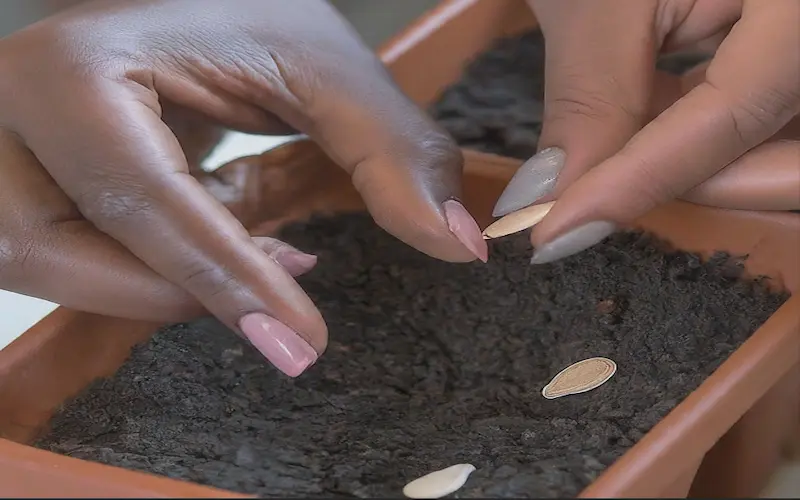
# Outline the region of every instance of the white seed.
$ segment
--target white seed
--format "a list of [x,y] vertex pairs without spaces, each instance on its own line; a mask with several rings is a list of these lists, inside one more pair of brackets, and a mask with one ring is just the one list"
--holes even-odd
[[596,388],[608,381],[616,373],[617,367],[615,362],[607,358],[597,357],[580,361],[566,368],[557,374],[542,390],[543,398],[554,399],[559,397],[587,392]]
[[547,214],[555,203],[555,201],[551,202],[530,206],[506,215],[488,226],[483,232],[484,239],[490,239],[497,238],[521,231],[531,227],[540,222]]
[[472,464],[458,464],[433,472],[408,483],[403,489],[403,493],[407,498],[422,499],[431,499],[443,497],[454,492],[463,486],[471,473],[477,469]]

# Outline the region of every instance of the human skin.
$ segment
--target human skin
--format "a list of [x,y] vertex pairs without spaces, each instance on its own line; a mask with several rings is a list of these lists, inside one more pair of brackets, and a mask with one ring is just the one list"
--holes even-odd
[[177,321],[209,312],[249,339],[270,361],[292,377],[301,374],[326,349],[327,331],[323,317],[292,277],[313,267],[317,259],[272,239],[251,239],[243,225],[191,175],[196,156],[184,152],[175,133],[187,128],[164,122],[172,115],[253,133],[306,133],[350,176],[376,222],[401,240],[433,257],[457,263],[486,258],[487,247],[475,222],[458,200],[463,157],[451,139],[396,88],[386,70],[333,8],[321,0],[138,0],[105,0],[80,4],[0,40],[0,201],[0,287],[48,299],[80,310],[151,321]]
[[[534,157],[517,173],[495,208],[495,216],[535,203],[558,200],[549,213],[533,230],[530,239],[535,249],[532,263],[548,263],[592,247],[617,228],[674,197],[732,208],[773,209],[800,209],[800,143],[795,135],[787,134],[800,110],[800,3],[795,0],[528,0],[538,19],[547,44],[544,121],[540,145],[544,158]],[[682,82],[662,80],[655,70],[656,55],[708,42],[720,45],[709,65]]]

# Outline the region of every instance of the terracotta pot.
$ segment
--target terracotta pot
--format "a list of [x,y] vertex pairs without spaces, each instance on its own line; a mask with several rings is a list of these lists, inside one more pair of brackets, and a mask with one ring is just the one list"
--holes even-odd
[[[800,396],[800,296],[794,295],[701,385],[580,495],[584,497],[681,497],[691,493],[707,496],[754,496],[798,435]],[[59,308],[0,353],[0,437],[0,493],[8,497],[241,497],[233,493],[61,456],[26,446],[41,432],[56,409],[96,378],[111,375],[129,355],[130,347],[149,338],[157,325],[97,316]],[[222,168],[217,177],[207,179],[210,186],[255,233],[268,234],[289,220],[300,220],[314,213],[361,210],[364,206],[346,176],[314,145],[303,140],[258,157],[242,159]],[[457,79],[464,63],[498,37],[533,27],[535,23],[523,0],[451,0],[444,3],[388,45],[381,55],[403,89],[422,106],[427,105],[444,86]],[[800,284],[800,216],[787,213],[746,212],[704,208],[681,201],[662,206],[636,222],[637,227],[652,231],[683,249],[708,255],[717,249],[749,257],[745,264],[749,275],[768,275],[773,286],[796,292]],[[464,202],[484,226],[491,220],[491,208],[520,161],[466,151]]]

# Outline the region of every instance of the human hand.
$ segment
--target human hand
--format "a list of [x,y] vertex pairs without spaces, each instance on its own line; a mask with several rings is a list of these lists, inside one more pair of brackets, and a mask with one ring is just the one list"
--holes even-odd
[[[800,144],[796,141],[763,142],[781,136],[787,125],[800,111],[800,33],[797,29],[800,4],[793,0],[758,1],[700,0],[529,0],[543,31],[547,45],[545,113],[539,153],[521,168],[498,201],[494,215],[501,215],[534,203],[558,200],[546,217],[533,230],[530,238],[536,250],[531,263],[546,263],[577,253],[601,241],[618,227],[640,216],[659,204],[678,197],[736,208],[773,209],[800,208]],[[723,40],[713,59],[704,71],[687,75],[683,82],[670,81],[667,89],[656,80],[655,61],[656,54],[686,48],[713,37]],[[664,92],[681,98],[663,110]],[[757,179],[759,183],[742,185],[742,171],[760,174],[745,176],[748,182]]]
[[[203,313],[203,308],[191,294],[156,273],[110,236],[100,231],[82,216],[74,202],[66,195],[34,156],[16,136],[0,129],[0,204],[3,215],[0,219],[0,288],[51,300],[70,308],[112,316],[157,321],[190,319]],[[254,244],[284,267],[291,275],[298,276],[312,269],[317,259],[273,238],[253,237]]]
[[[305,132],[348,172],[377,223],[403,241],[432,256],[457,263],[487,257],[477,224],[458,201],[462,158],[454,143],[395,87],[384,68],[328,3],[318,0],[154,0],[133,2],[108,0],[83,4],[0,40],[0,126],[27,146],[41,163],[34,178],[11,166],[31,192],[13,186],[19,195],[5,211],[39,221],[2,236],[9,287],[86,310],[157,321],[182,319],[200,306],[249,339],[272,363],[291,376],[299,375],[326,349],[327,327],[313,303],[292,278],[293,267],[269,255],[278,243],[252,240],[243,226],[190,175],[185,154],[161,115],[165,105],[195,112],[227,127],[253,133]],[[29,228],[60,224],[82,227],[72,243],[53,237],[44,249]],[[23,198],[43,198],[45,192],[59,201],[52,210],[35,210]],[[14,151],[12,164],[31,165],[33,159],[9,145]],[[68,293],[59,278],[73,278],[68,285],[85,291]],[[305,270],[314,259],[293,253]],[[104,263],[92,270],[92,260]],[[3,186],[14,185],[4,176]]]

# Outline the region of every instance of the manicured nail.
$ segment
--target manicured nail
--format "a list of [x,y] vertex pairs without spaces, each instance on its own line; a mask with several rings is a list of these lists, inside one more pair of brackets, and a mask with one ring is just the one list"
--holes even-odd
[[566,159],[566,154],[561,148],[551,147],[541,151],[524,163],[514,175],[495,205],[492,216],[499,217],[526,207],[532,204],[553,190]]
[[586,224],[564,234],[536,249],[531,260],[531,264],[543,264],[548,263],[573,255],[591,247],[600,242],[615,231],[616,227],[614,223],[603,221],[594,221]]
[[255,347],[277,368],[290,377],[297,377],[316,361],[318,356],[315,350],[295,332],[285,325],[275,319],[260,313],[252,313],[243,317],[240,321],[239,326],[242,332]]
[[442,204],[448,224],[449,229],[459,240],[468,249],[480,260],[484,263],[488,261],[488,247],[486,241],[484,241],[481,231],[477,223],[462,204],[455,200],[447,200]]
[[315,267],[317,260],[317,256],[305,253],[287,245],[288,246],[280,246],[269,255],[280,264],[293,276],[298,276],[306,273]]

